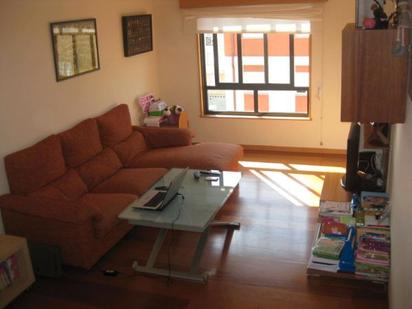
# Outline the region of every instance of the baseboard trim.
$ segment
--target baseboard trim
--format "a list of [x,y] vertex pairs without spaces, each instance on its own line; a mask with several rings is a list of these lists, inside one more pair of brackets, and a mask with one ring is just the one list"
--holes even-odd
[[298,147],[275,146],[257,145],[242,145],[245,151],[260,151],[283,152],[296,153],[317,154],[321,154],[342,155],[346,155],[346,150],[344,149],[338,149],[320,148]]

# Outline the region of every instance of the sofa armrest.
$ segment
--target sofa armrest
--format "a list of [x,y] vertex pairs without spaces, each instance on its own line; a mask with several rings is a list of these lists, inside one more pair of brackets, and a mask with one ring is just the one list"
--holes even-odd
[[174,147],[181,146],[187,146],[192,144],[192,134],[189,129],[175,128],[167,128],[169,127],[162,128],[144,127],[140,127],[134,126],[133,128],[138,131],[142,133],[148,146],[151,148]]
[[29,216],[42,217],[40,218],[49,219],[70,223],[80,223],[92,220],[93,221],[99,221],[103,218],[100,211],[96,208],[90,207],[83,207],[79,203],[68,201],[34,197],[22,196],[18,195],[8,194],[0,197],[0,209],[5,209]]

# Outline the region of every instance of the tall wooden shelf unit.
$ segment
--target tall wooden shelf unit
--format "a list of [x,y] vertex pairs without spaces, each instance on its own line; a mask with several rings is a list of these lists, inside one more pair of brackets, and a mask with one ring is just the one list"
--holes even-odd
[[18,265],[19,275],[7,288],[0,292],[0,308],[4,308],[8,304],[15,298],[32,284],[33,284],[35,280],[34,276],[26,239],[20,237],[5,235],[0,235],[0,261],[4,261],[13,255],[16,256]]
[[407,80],[408,52],[401,56],[393,56],[392,51],[396,38],[396,29],[370,30],[357,29],[354,24],[348,24],[344,29],[342,35],[342,84],[341,107],[341,122],[358,122],[403,123],[405,119],[406,94]]

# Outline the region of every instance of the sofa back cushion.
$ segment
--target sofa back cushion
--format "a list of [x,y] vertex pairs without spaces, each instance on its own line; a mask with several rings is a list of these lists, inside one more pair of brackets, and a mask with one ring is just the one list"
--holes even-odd
[[98,125],[99,130],[102,143],[105,146],[112,146],[126,139],[132,132],[132,128],[131,119],[128,107],[129,106],[125,104],[121,104],[102,115],[96,118]]
[[192,133],[190,129],[171,127],[166,127],[162,128],[156,127],[136,127],[136,130],[142,133],[149,148],[161,148],[170,147],[187,146],[192,145]]
[[95,119],[87,119],[70,129],[61,133],[60,136],[62,143],[64,157],[68,166],[72,167],[76,167],[89,160],[97,154],[102,151],[102,145],[100,139],[97,123]]
[[75,170],[69,169],[66,174],[49,184],[34,192],[29,195],[37,197],[56,199],[73,200],[80,198],[83,194],[87,193],[87,187],[86,185]]
[[60,177],[66,172],[66,168],[61,145],[59,138],[55,135],[52,135],[32,146],[9,155],[5,157],[5,166],[11,194],[27,194],[37,190],[52,181]]
[[87,162],[83,164],[77,168],[78,173],[86,184],[89,190],[93,189],[96,186],[108,178],[116,173],[122,166],[120,161],[116,154],[113,150],[109,148],[105,148],[104,150]]
[[116,153],[125,167],[128,167],[135,157],[139,154],[144,152],[148,150],[144,137],[140,132],[134,131],[127,139],[113,146],[112,148]]

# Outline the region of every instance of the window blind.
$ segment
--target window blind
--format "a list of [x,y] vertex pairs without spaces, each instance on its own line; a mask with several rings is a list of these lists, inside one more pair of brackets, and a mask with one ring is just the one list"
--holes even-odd
[[222,32],[253,32],[251,33],[258,32],[260,33],[265,32],[275,32],[298,33],[310,33],[311,26],[310,21],[277,20],[273,19],[249,18],[197,18],[197,31],[202,33],[215,32],[213,33]]
[[253,17],[259,19],[289,20],[296,21],[321,21],[323,16],[323,3],[302,3],[300,4],[290,4],[268,5],[257,5],[225,7],[198,8],[181,10],[183,16],[186,21],[191,20],[197,20],[201,18],[230,18],[245,19]]

